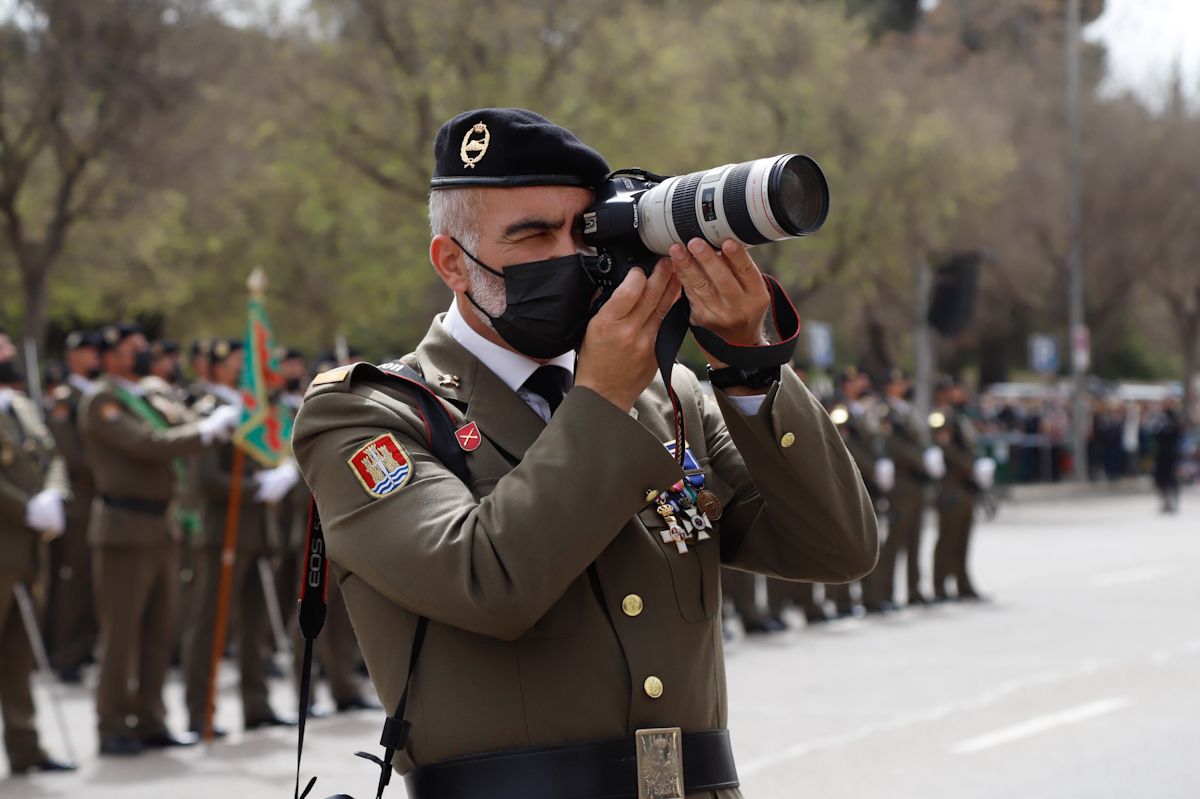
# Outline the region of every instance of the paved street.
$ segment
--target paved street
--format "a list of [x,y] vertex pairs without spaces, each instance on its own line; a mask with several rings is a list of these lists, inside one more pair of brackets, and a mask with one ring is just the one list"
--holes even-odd
[[[800,629],[768,639],[736,640],[727,648],[731,723],[744,790],[749,799],[888,797],[931,799],[1137,797],[1193,799],[1200,795],[1200,499],[1194,490],[1184,494],[1182,515],[1163,518],[1149,495],[1008,505],[979,531],[974,558],[977,587],[994,597],[993,602],[904,611],[887,618],[838,622],[819,629]],[[84,764],[78,775],[0,779],[0,797],[191,798],[290,797],[294,768],[294,731],[234,735],[208,752],[200,748],[127,760],[97,760],[91,701],[84,688],[66,692],[66,709]],[[377,770],[350,754],[356,749],[377,750],[379,715],[313,722],[302,773],[320,775],[314,797],[344,791],[361,799],[373,796]],[[58,754],[62,746],[43,690],[38,691],[44,740]],[[239,723],[231,675],[224,675],[222,721],[233,728]],[[170,699],[176,725],[183,718],[180,688],[173,682]],[[277,684],[277,708],[291,706],[290,688]],[[393,784],[388,796],[403,797],[403,785]]]

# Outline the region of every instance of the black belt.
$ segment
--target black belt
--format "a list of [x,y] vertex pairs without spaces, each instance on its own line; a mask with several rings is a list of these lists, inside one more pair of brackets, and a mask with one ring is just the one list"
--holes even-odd
[[[650,768],[659,786],[671,783],[671,757],[663,755],[673,744],[662,744],[664,730],[640,731],[636,737],[545,748],[503,751],[454,759],[412,769],[405,777],[409,799],[638,799],[639,782]],[[682,734],[682,779],[684,791],[678,795],[735,787],[739,784],[727,729]],[[669,791],[650,795],[671,796]],[[639,749],[644,753],[639,764]]]
[[149,515],[161,516],[166,514],[169,507],[169,502],[156,501],[133,498],[117,498],[106,495],[101,495],[101,499],[104,504],[114,508]]

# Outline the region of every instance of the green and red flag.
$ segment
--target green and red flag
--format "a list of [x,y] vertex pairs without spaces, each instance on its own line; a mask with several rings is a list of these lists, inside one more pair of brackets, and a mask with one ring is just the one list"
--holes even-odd
[[265,274],[257,267],[248,281],[250,291],[244,362],[240,387],[242,398],[242,420],[234,435],[234,443],[263,466],[273,467],[290,454],[292,415],[274,399],[283,385],[272,333],[263,300],[266,286]]

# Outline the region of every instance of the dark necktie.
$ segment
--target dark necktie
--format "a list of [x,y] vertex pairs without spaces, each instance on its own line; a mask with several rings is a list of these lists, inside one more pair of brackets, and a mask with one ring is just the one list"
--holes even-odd
[[552,414],[556,411],[570,387],[572,380],[571,372],[562,367],[548,364],[540,367],[524,382],[523,388],[533,392],[544,398],[549,405]]

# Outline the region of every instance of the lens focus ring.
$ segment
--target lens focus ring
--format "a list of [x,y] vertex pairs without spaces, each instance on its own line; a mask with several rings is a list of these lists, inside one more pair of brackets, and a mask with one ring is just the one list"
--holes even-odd
[[698,187],[704,176],[705,172],[696,172],[681,178],[673,195],[671,208],[672,220],[681,243],[685,245],[693,238],[705,238],[698,222],[695,200]]
[[722,208],[729,226],[737,238],[747,245],[759,245],[769,243],[770,239],[760,233],[752,218],[746,196],[746,185],[756,162],[750,161],[735,166],[729,173],[725,181],[722,198]]

